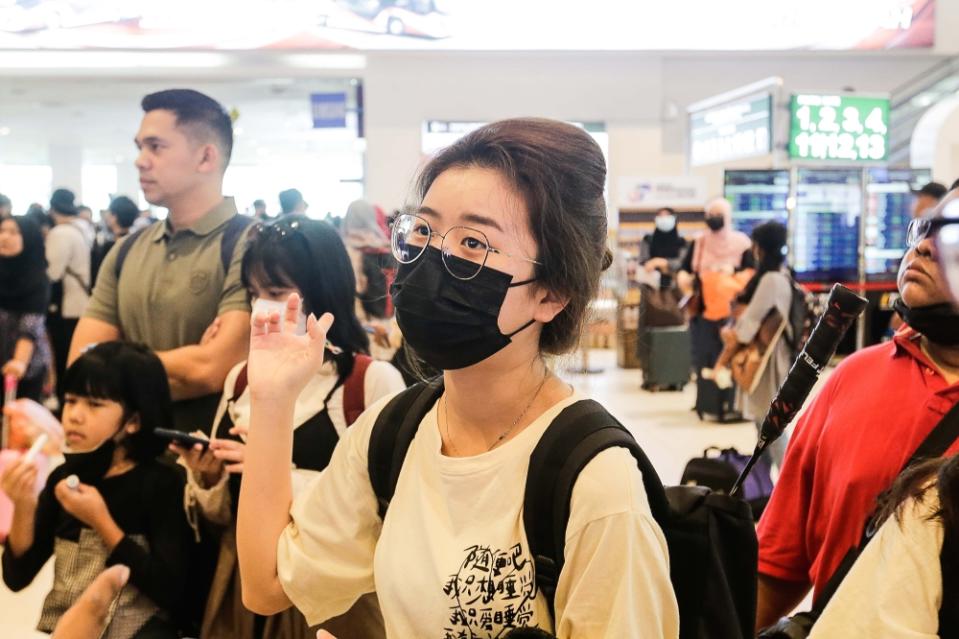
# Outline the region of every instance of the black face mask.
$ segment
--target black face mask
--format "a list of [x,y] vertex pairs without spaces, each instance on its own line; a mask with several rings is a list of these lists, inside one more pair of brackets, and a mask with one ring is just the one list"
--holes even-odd
[[932,342],[944,346],[959,346],[959,315],[952,304],[945,303],[922,307],[909,308],[900,297],[894,304],[894,308],[909,326]]
[[[477,364],[498,352],[510,343],[512,337],[533,324],[534,319],[506,336],[500,332],[497,320],[508,289],[532,283],[535,279],[512,283],[510,275],[485,266],[475,278],[465,281],[453,277],[445,268],[441,251],[429,246],[423,255],[413,264],[401,264],[391,290],[396,311],[396,319],[405,340],[426,363],[439,370],[457,370]],[[459,260],[451,255],[447,260]]]
[[63,466],[68,475],[72,474],[77,476],[81,483],[95,486],[104,477],[112,465],[114,452],[116,448],[116,444],[113,439],[108,439],[95,450],[79,453],[64,453],[65,460]]
[[713,232],[718,231],[724,228],[725,224],[725,219],[722,217],[714,216],[710,216],[706,218],[706,224]]

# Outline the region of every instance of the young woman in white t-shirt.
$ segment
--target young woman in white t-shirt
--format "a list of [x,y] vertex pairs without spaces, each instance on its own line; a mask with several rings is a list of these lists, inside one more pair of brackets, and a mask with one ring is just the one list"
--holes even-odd
[[614,447],[599,454],[583,470],[574,488],[565,543],[565,562],[555,595],[555,620],[536,584],[521,513],[530,453],[555,417],[582,397],[551,372],[544,358],[574,349],[602,271],[612,261],[606,247],[605,164],[601,150],[583,129],[543,119],[519,119],[490,123],[435,156],[418,180],[418,212],[393,221],[393,252],[401,264],[393,290],[398,322],[407,342],[425,362],[444,372],[445,392],[422,421],[409,450],[386,519],[381,522],[366,466],[371,429],[386,400],[370,408],[341,440],[324,474],[295,498],[288,472],[296,396],[321,363],[326,332],[334,325],[334,317],[309,318],[307,337],[280,330],[296,320],[300,301],[291,296],[284,313],[254,314],[249,365],[252,413],[238,520],[238,543],[245,605],[264,615],[296,605],[312,625],[345,611],[363,593],[377,592],[389,638],[504,637],[512,628],[535,626],[561,637],[677,637],[678,610],[670,582],[666,540],[651,514],[637,464],[628,451]]
[[[331,313],[342,319],[328,334],[331,347],[326,350],[323,363],[295,398],[291,458],[294,495],[316,477],[328,464],[337,442],[366,406],[406,388],[400,373],[388,363],[370,360],[368,337],[354,312],[355,287],[350,259],[338,232],[327,223],[292,215],[256,228],[244,254],[241,272],[242,280],[256,309],[264,302],[282,305],[293,292],[303,297],[305,308],[314,314]],[[189,468],[186,492],[187,512],[223,529],[218,562],[201,629],[203,639],[304,639],[314,636],[301,616],[294,609],[260,620],[241,605],[234,529],[237,504],[247,447],[245,443],[252,405],[246,361],[229,372],[217,414],[208,436],[212,440],[207,452],[199,446],[189,451],[172,446]],[[324,626],[349,636],[379,637],[384,633],[374,596],[363,597],[350,612]]]

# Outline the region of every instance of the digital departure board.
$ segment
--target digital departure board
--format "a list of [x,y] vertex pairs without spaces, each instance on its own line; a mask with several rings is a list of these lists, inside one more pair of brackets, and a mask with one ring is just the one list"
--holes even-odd
[[791,159],[821,161],[871,162],[885,161],[888,154],[889,102],[888,98],[879,98],[839,95],[822,95],[800,94],[793,96],[791,103],[791,122],[789,142],[789,155]]
[[794,214],[792,249],[792,264],[798,279],[805,282],[850,282],[858,280],[859,221],[862,209],[862,171],[857,169],[843,169],[827,170],[799,169],[797,173],[796,207]]
[[733,221],[736,229],[748,234],[758,225],[768,221],[776,221],[786,225],[788,221],[787,201],[790,189],[790,176],[788,170],[726,170],[724,180],[724,196],[731,204],[733,211]]
[[900,263],[906,251],[907,228],[912,216],[915,197],[912,193],[931,181],[931,172],[926,170],[873,168],[866,172],[866,184],[867,196],[865,224],[865,254],[867,278],[874,281],[895,281]]
[[767,154],[771,152],[772,128],[772,98],[770,92],[764,92],[690,114],[690,164],[696,167]]

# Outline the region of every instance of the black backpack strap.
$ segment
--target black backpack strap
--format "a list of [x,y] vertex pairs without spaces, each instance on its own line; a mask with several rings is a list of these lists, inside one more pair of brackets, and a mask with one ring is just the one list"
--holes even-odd
[[443,391],[443,378],[441,376],[429,382],[422,382],[411,387],[400,393],[389,402],[379,414],[372,429],[368,453],[368,467],[371,484],[378,501],[380,518],[384,518],[395,491],[399,476],[409,448],[422,420],[439,398]]
[[[943,417],[918,447],[904,466],[901,472],[924,460],[942,457],[951,446],[959,437],[959,402],[957,402]],[[860,544],[849,550],[834,573],[826,583],[819,596],[815,601],[811,613],[814,619],[818,619],[846,576],[872,535],[876,532],[872,513],[867,521]]]
[[545,595],[552,615],[557,582],[564,564],[565,539],[573,489],[579,474],[596,455],[611,447],[622,447],[628,449],[638,463],[653,516],[663,526],[668,520],[669,507],[663,486],[652,465],[629,431],[594,400],[582,400],[564,409],[550,425],[531,454],[526,484],[523,519],[531,554],[535,561],[537,586]]
[[228,273],[237,244],[244,235],[244,233],[253,222],[253,219],[244,215],[236,214],[227,222],[221,241],[221,263],[223,267],[224,275]]
[[142,234],[147,230],[153,226],[149,225],[140,229],[122,241],[117,249],[117,254],[114,269],[116,279],[119,280],[120,275],[125,261],[133,245]]
[[[235,214],[227,223],[221,241],[221,263],[225,274],[228,272],[236,246],[249,226],[253,223],[253,219],[243,215]],[[139,230],[128,237],[119,245],[115,267],[115,274],[118,280],[128,254],[137,238],[153,226],[151,225]]]

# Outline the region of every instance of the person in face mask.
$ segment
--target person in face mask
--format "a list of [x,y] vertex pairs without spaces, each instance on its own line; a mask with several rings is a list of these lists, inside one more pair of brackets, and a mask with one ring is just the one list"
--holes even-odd
[[519,626],[538,627],[558,637],[678,637],[678,610],[669,579],[668,554],[662,533],[651,514],[635,461],[623,448],[604,450],[582,469],[572,501],[564,565],[552,614],[543,591],[537,588],[522,513],[530,454],[559,414],[582,397],[549,370],[546,356],[570,352],[577,345],[588,307],[612,258],[606,247],[605,164],[601,150],[588,134],[574,126],[550,120],[520,119],[495,122],[468,134],[432,159],[419,178],[416,209],[393,220],[392,249],[400,266],[392,290],[399,326],[412,349],[428,364],[443,371],[443,391],[418,425],[385,519],[381,520],[369,472],[371,431],[387,401],[371,407],[342,438],[325,472],[296,497],[288,473],[295,396],[322,364],[325,335],[335,324],[333,316],[310,317],[306,337],[280,331],[294,322],[300,303],[292,296],[284,314],[255,314],[250,354],[251,422],[239,508],[237,536],[245,605],[262,615],[297,606],[312,625],[343,612],[364,593],[377,591],[388,637],[501,636]]
[[[297,494],[326,467],[339,440],[366,407],[405,388],[401,375],[389,363],[370,360],[368,337],[355,313],[355,289],[350,258],[338,232],[329,224],[299,216],[285,216],[271,223],[256,227],[243,258],[241,278],[257,313],[283,307],[292,293],[304,301],[293,333],[304,334],[307,313],[319,316],[329,312],[339,318],[328,334],[330,347],[326,350],[325,361],[297,396],[293,416],[292,481]],[[197,434],[212,440],[208,450],[198,445],[192,450],[171,446],[189,469],[186,496],[189,511],[225,530],[220,539],[217,567],[199,635],[208,639],[252,639],[256,636],[284,639],[313,637],[303,616],[294,608],[257,623],[254,614],[239,605],[241,581],[236,555],[235,518],[243,473],[252,408],[249,380],[252,364],[241,362],[229,374],[211,431]],[[327,629],[345,636],[382,637],[382,621],[374,595],[366,595],[346,614],[323,625]],[[262,635],[255,629],[262,623]]]
[[696,411],[701,416],[705,414],[715,415],[723,422],[727,412],[731,412],[735,399],[735,389],[717,389],[712,381],[704,379],[702,369],[712,367],[724,348],[721,331],[731,314],[732,303],[751,278],[755,264],[750,237],[732,227],[732,207],[725,198],[716,198],[705,206],[706,231],[695,240],[686,255],[677,278],[677,284],[688,300],[685,309],[689,322],[693,367],[697,377]]
[[187,562],[190,534],[182,507],[183,483],[175,469],[158,461],[166,446],[153,429],[171,425],[172,407],[165,369],[159,359],[144,346],[110,341],[89,349],[68,369],[64,380],[65,400],[62,422],[67,444],[66,461],[53,471],[38,498],[33,489],[37,473],[33,460],[22,458],[3,472],[0,485],[14,503],[14,518],[2,557],[3,581],[15,592],[27,587],[52,555],[54,559],[54,585],[44,604],[37,629],[48,633],[104,567],[120,563],[130,568],[129,585],[122,591],[102,638],[119,639],[138,637],[178,637],[183,586],[187,578]]
[[661,273],[660,284],[661,288],[666,289],[672,287],[672,275],[679,270],[688,244],[678,233],[676,212],[672,209],[667,207],[658,211],[654,219],[655,231],[651,234],[646,236],[641,244],[640,263],[649,272],[657,271]]
[[[862,350],[840,363],[797,424],[786,454],[781,475],[759,525],[759,594],[757,627],[766,627],[794,609],[812,587],[818,598],[850,549],[857,547],[880,494],[886,492],[922,442],[959,400],[959,319],[938,259],[937,234],[920,220],[910,224],[909,249],[902,261],[897,282],[902,300],[896,305],[907,323],[890,342]],[[916,631],[908,636],[934,636],[939,614],[927,615],[936,600],[927,578],[933,568],[928,562],[915,562],[914,546],[898,554],[873,539],[864,552],[881,554],[899,563],[901,570],[879,581],[872,575],[846,576],[853,584],[825,616],[816,636],[903,636],[904,626]],[[935,515],[934,498],[918,509],[908,508],[907,519]],[[959,441],[950,442],[946,457],[959,453]],[[914,615],[927,619],[917,630]],[[886,602],[909,601],[903,609]],[[866,606],[883,605],[866,616]],[[884,539],[900,533],[892,531]]]

